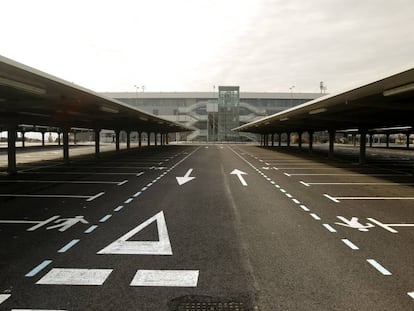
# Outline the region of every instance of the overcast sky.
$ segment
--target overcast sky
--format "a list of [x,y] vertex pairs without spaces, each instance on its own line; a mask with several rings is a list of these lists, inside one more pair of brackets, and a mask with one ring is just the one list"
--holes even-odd
[[329,93],[414,67],[414,0],[192,0],[68,0],[1,0],[1,25],[0,54],[7,57],[95,91],[135,91],[134,85],[146,85],[145,91],[213,91],[213,85],[239,85],[242,91],[288,91],[293,84],[296,92],[319,92],[319,82],[323,80]]

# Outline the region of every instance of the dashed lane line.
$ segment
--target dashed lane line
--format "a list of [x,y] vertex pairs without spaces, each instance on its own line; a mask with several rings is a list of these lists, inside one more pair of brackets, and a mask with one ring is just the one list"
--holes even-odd
[[385,268],[375,260],[373,259],[367,259],[368,264],[369,263],[382,274],[388,276],[393,274],[388,270]]
[[338,231],[331,226],[332,225],[327,224],[323,224],[323,225],[328,231],[332,233],[336,233]]
[[123,202],[125,203],[123,204],[128,204],[133,201],[133,198],[129,198]]
[[347,239],[341,239],[342,242],[346,245],[353,250],[359,250],[359,247],[354,244],[354,243]]
[[122,208],[123,209],[124,206],[122,205],[119,206],[114,209],[115,212],[119,212]]
[[97,228],[99,227],[97,225],[93,225],[91,226],[83,232],[87,234],[88,234],[92,232]]
[[52,263],[52,260],[44,260],[44,261],[34,268],[24,276],[27,277],[32,277],[34,276],[46,267],[51,263]]
[[112,216],[113,215],[109,214],[107,215],[106,215],[99,220],[99,222],[101,222],[102,223],[107,221],[108,219],[112,217]]
[[321,220],[321,219],[317,214],[313,213],[310,214],[310,215],[313,219],[317,220]]
[[309,212],[311,210],[304,205],[300,205],[300,208],[304,210],[305,212]]
[[58,253],[65,253],[67,251],[79,242],[81,241],[79,239],[75,239],[71,241],[64,246],[60,249],[59,248]]

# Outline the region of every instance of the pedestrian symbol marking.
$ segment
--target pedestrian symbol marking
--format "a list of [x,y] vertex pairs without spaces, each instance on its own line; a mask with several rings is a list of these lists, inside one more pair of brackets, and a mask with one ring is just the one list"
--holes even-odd
[[55,225],[50,226],[46,228],[46,230],[57,229],[58,227],[60,232],[63,232],[78,223],[88,224],[88,221],[85,220],[83,216],[77,216],[69,218],[63,218],[59,219],[60,215],[56,215],[49,218],[45,220],[0,220],[0,224],[36,224],[27,229],[27,231],[34,231],[54,221]]
[[65,231],[74,225],[78,223],[88,224],[88,221],[85,220],[83,216],[76,216],[72,218],[62,218],[55,221],[54,223],[58,223],[58,224],[45,228],[48,230],[59,228],[60,233]]
[[[172,255],[172,250],[165,220],[163,210],[157,214],[142,223],[132,230],[127,233],[98,252],[97,254],[123,254],[146,255]],[[157,222],[159,241],[129,241],[129,239],[142,230],[154,222]]]

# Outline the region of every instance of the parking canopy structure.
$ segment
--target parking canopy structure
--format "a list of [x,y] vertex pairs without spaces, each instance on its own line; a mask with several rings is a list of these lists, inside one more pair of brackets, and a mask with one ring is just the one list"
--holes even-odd
[[129,147],[129,134],[134,131],[139,133],[139,145],[141,145],[141,133],[154,133],[155,145],[159,136],[161,144],[168,143],[168,133],[190,131],[190,129],[179,124],[152,115],[113,99],[105,97],[94,92],[4,57],[0,56],[0,131],[8,130],[8,172],[12,173],[16,172],[16,131],[21,130],[21,124],[29,125],[33,128],[45,131],[49,127],[59,128],[63,135],[63,155],[66,163],[68,159],[69,143],[68,134],[71,128],[91,129],[95,131],[95,142],[96,154],[99,155],[99,133],[101,129],[115,130],[116,139],[116,149],[119,150],[119,131],[127,131],[127,146]]
[[312,151],[313,133],[319,131],[329,131],[329,156],[333,156],[335,135],[337,131],[356,129],[361,136],[360,145],[360,163],[365,163],[366,134],[385,133],[388,139],[389,133],[395,133],[398,128],[407,135],[407,146],[409,146],[409,135],[414,132],[414,70],[413,68],[337,94],[328,95],[284,111],[238,127],[232,130],[262,134],[262,145],[269,146],[269,135],[271,135],[271,144],[274,145],[274,134],[279,135],[279,146],[281,142],[281,135],[286,133],[289,146],[291,133],[298,133],[299,141],[299,146],[301,146],[302,133],[307,132],[309,136],[309,147]]

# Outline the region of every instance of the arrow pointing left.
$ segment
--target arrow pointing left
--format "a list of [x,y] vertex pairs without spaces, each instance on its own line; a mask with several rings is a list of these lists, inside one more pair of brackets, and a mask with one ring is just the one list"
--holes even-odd
[[180,186],[196,178],[194,177],[190,177],[190,175],[193,170],[194,169],[189,169],[186,174],[182,177],[176,177],[177,181]]

